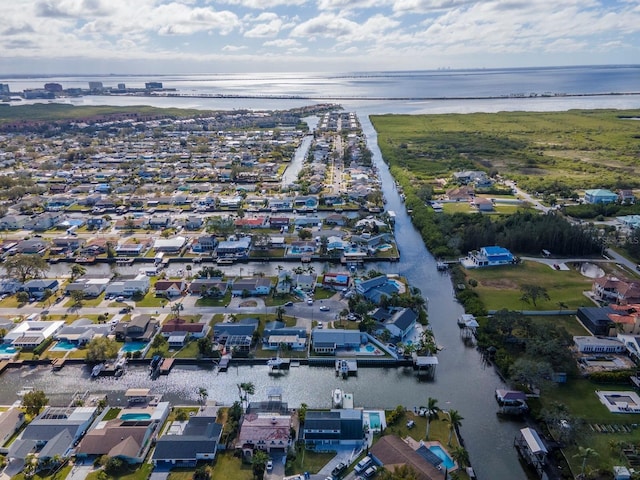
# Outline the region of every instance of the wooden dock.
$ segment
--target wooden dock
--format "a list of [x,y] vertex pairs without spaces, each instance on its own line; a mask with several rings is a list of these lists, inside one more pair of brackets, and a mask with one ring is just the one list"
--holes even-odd
[[51,362],[51,366],[52,370],[57,371],[61,370],[64,367],[66,358],[56,358]]
[[159,374],[162,375],[168,375],[170,372],[174,364],[175,360],[174,358],[165,358],[161,364],[159,368]]

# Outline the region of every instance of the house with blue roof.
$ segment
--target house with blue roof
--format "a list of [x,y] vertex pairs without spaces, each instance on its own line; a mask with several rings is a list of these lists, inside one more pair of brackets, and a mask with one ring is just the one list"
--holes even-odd
[[461,262],[465,268],[473,268],[488,267],[506,265],[510,265],[515,263],[515,257],[508,249],[497,246],[490,246],[486,247],[482,247],[481,250],[469,252],[468,256],[462,259]]
[[356,292],[374,303],[379,304],[383,297],[391,297],[395,294],[399,293],[399,287],[397,283],[389,278],[385,275],[381,275],[374,278],[359,282],[356,285]]
[[266,324],[262,334],[263,342],[263,349],[268,350],[276,350],[284,345],[293,350],[303,350],[306,348],[307,336],[307,332],[305,328],[293,327],[288,327],[282,322],[278,321],[274,321]]
[[335,354],[337,349],[356,349],[368,341],[367,335],[359,331],[339,329],[329,329],[325,330],[319,329],[313,329],[311,336],[314,353],[323,354]]
[[383,323],[384,327],[390,332],[393,337],[399,341],[404,341],[404,339],[414,328],[419,315],[409,307],[396,310],[391,317]]
[[585,190],[584,201],[591,204],[603,204],[614,203],[618,201],[618,195],[615,193],[607,189],[592,189],[588,190]]

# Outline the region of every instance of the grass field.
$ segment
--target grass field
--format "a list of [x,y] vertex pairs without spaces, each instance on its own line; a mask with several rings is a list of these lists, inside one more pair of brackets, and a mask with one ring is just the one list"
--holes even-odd
[[565,112],[515,112],[427,115],[394,115],[372,116],[371,120],[378,134],[378,141],[385,160],[408,170],[420,180],[448,175],[457,170],[474,169],[495,170],[518,181],[520,186],[530,191],[545,191],[556,182],[575,190],[587,188],[616,188],[621,182],[631,187],[640,187],[640,165],[637,161],[637,146],[638,124],[625,118],[638,116],[640,111],[594,110],[573,110]]
[[[567,271],[557,271],[547,265],[531,261],[525,261],[521,264],[516,265],[465,270],[467,281],[467,288],[471,288],[468,280],[474,280],[479,283],[474,289],[488,310],[499,310],[505,308],[511,310],[561,310],[560,302],[564,303],[565,308],[574,309],[581,306],[593,306],[592,302],[584,296],[583,292],[591,289],[592,280],[572,269]],[[522,294],[520,287],[525,284],[529,284],[544,287],[548,292],[550,300],[539,299],[536,306],[521,300]]]

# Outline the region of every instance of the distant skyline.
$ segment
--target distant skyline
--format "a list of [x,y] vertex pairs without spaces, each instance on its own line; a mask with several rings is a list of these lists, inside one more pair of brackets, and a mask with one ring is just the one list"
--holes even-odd
[[142,74],[268,72],[330,72],[394,70],[490,68],[640,63],[640,0],[507,0],[485,1],[455,0],[13,0],[2,7],[3,21],[0,27],[0,74]]

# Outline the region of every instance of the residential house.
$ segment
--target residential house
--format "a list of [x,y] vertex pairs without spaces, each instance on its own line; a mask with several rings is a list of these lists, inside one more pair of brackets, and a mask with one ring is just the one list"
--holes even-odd
[[601,204],[614,203],[618,201],[618,195],[615,193],[607,189],[591,189],[585,190],[584,199],[585,203],[596,204]]
[[55,333],[54,338],[59,341],[63,341],[74,344],[78,346],[82,346],[88,343],[95,338],[108,336],[113,331],[113,326],[109,324],[98,324],[87,318],[81,318],[68,325],[64,326]]
[[21,290],[27,292],[29,296],[37,299],[42,299],[47,293],[54,294],[58,291],[59,287],[59,283],[57,279],[33,279],[25,282],[21,288]]
[[300,436],[307,449],[318,451],[334,451],[337,447],[357,449],[363,447],[366,443],[363,418],[363,411],[359,409],[341,409],[337,410],[307,410],[303,427]]
[[418,314],[410,308],[402,308],[396,310],[389,319],[384,322],[384,326],[391,334],[394,338],[403,343],[405,338],[410,332],[412,332],[416,324],[418,318]]
[[18,230],[23,229],[25,225],[28,221],[29,217],[25,215],[6,215],[0,219],[0,230]]
[[367,342],[367,335],[357,330],[331,329],[324,330],[322,329],[314,329],[311,334],[312,346],[313,352],[319,354],[335,354],[337,350],[350,350],[357,349],[362,345]]
[[348,273],[336,272],[328,272],[324,274],[322,282],[322,287],[337,290],[342,290],[349,287],[350,281],[350,276]]
[[130,297],[136,295],[144,295],[149,291],[150,285],[150,280],[148,276],[144,274],[139,274],[134,278],[111,282],[105,290],[105,295],[116,296],[123,296]]
[[632,190],[629,190],[623,189],[618,191],[618,199],[620,203],[626,205],[630,205],[635,203],[635,196]]
[[446,191],[446,195],[449,200],[457,202],[464,201],[471,201],[475,195],[473,187],[469,186],[458,187],[452,188]]
[[342,226],[346,225],[347,220],[345,216],[335,213],[337,214],[329,214],[325,219],[324,223],[327,225]]
[[61,255],[70,254],[81,248],[85,244],[85,240],[76,236],[72,236],[70,237],[57,237],[52,240],[52,245],[50,249],[50,253],[54,255]]
[[25,423],[25,413],[19,408],[13,406],[0,412],[0,446],[4,446],[7,442]]
[[313,274],[296,274],[294,279],[296,288],[305,292],[312,292],[315,290],[317,275]]
[[188,285],[188,292],[193,295],[209,295],[215,297],[222,297],[227,294],[228,286],[228,282],[218,278],[196,278]]
[[9,278],[0,279],[0,295],[5,294],[10,294],[8,295],[14,294],[22,288],[22,283],[15,279]]
[[581,322],[593,335],[604,336],[609,336],[614,334],[615,330],[615,325],[608,315],[615,312],[609,305],[605,307],[579,307],[577,311],[577,317]]
[[515,258],[511,252],[506,248],[495,246],[486,246],[488,247],[483,247],[478,251],[473,251],[469,252],[468,256],[461,260],[461,262],[465,268],[474,268],[498,266],[505,265],[509,265],[515,263]]
[[294,197],[293,202],[293,208],[297,209],[306,210],[316,210],[318,206],[318,198],[314,196],[301,196]]
[[262,450],[269,454],[273,453],[286,454],[293,441],[291,436],[292,420],[291,415],[281,415],[273,413],[249,413],[244,415],[238,435],[236,447],[242,450],[244,458],[251,458],[255,450]]
[[117,341],[142,341],[147,342],[151,340],[158,329],[158,324],[157,320],[149,315],[144,314],[135,316],[128,322],[120,322],[116,324],[113,332]]
[[400,290],[398,284],[393,280],[384,275],[381,275],[377,277],[363,281],[356,282],[356,292],[375,303],[379,304],[382,298],[385,297],[389,298],[394,294],[399,293]]
[[268,219],[266,216],[260,216],[258,217],[251,217],[237,218],[234,222],[234,226],[237,228],[253,229],[266,228],[269,226]]
[[312,255],[316,252],[317,248],[316,242],[312,241],[292,241],[288,246],[286,250],[286,256],[308,256]]
[[270,279],[265,277],[251,277],[253,278],[237,279],[231,284],[232,294],[238,296],[247,294],[252,296],[257,295],[268,295],[271,291],[272,285]]
[[116,254],[119,256],[133,257],[142,255],[148,248],[145,242],[133,241],[135,240],[131,239],[118,244],[115,248]]
[[617,303],[623,305],[640,303],[640,282],[637,282],[624,279],[620,279],[608,275],[606,276],[594,279],[592,286],[592,291],[595,297],[606,302]]
[[178,252],[183,248],[186,243],[187,239],[182,236],[176,236],[172,238],[163,239],[165,238],[159,238],[155,240],[153,247],[156,252],[167,252],[174,253]]
[[204,219],[200,216],[190,215],[184,222],[184,228],[188,230],[199,230],[203,227],[204,223]]
[[226,352],[231,352],[235,354],[246,355],[250,351],[253,341],[253,337],[258,328],[259,323],[258,319],[252,318],[247,318],[234,323],[226,322],[215,324],[213,336],[215,341],[223,345]]
[[56,334],[64,325],[64,321],[33,321],[27,320],[18,324],[12,329],[6,333],[3,339],[3,343],[12,345],[17,348],[33,349]]
[[235,258],[246,258],[249,253],[251,245],[251,238],[247,236],[248,237],[235,238],[219,242],[219,243],[215,251],[216,256],[220,258],[230,257]]
[[66,459],[72,455],[74,444],[79,441],[83,434],[89,427],[97,414],[97,407],[48,407],[28,424],[18,438],[11,444],[7,457],[12,461],[19,461],[24,462],[29,453],[38,451],[38,461],[43,462],[56,458]]
[[49,247],[49,243],[39,238],[35,238],[31,239],[23,240],[16,245],[15,250],[17,253],[24,254],[35,254],[42,255],[46,250]]
[[191,244],[191,250],[195,253],[207,253],[212,252],[216,249],[217,243],[217,238],[213,235],[201,235],[193,240]]
[[296,229],[307,228],[321,228],[323,221],[320,217],[296,217],[293,221],[294,225]]
[[156,466],[184,467],[182,468],[195,467],[198,461],[211,461],[215,459],[222,432],[222,425],[216,422],[216,418],[198,415],[189,418],[187,422],[174,421],[162,436],[157,440],[151,462]]
[[273,211],[287,211],[293,209],[293,199],[288,197],[283,198],[272,198],[268,200],[268,207]]
[[493,181],[487,176],[486,172],[482,171],[462,171],[453,173],[454,180],[461,185],[465,185],[474,184],[476,188],[488,188],[493,185]]
[[606,316],[614,323],[619,334],[636,335],[640,335],[640,304],[630,305],[632,304],[620,305],[613,304],[609,306],[614,311]]
[[283,345],[292,350],[302,350],[306,349],[307,332],[305,328],[287,327],[283,322],[277,321],[273,321],[266,324],[262,335],[263,341],[263,349],[270,350],[277,350]]
[[578,352],[585,354],[620,354],[626,352],[627,349],[624,343],[618,339],[597,337],[598,336],[574,336],[573,339],[575,345]]
[[186,291],[186,282],[181,279],[177,280],[159,280],[155,283],[154,288],[155,292],[155,296],[160,297],[172,298],[179,296]]
[[290,219],[287,217],[273,217],[273,216],[269,218],[269,228],[276,229],[286,229],[289,227]]
[[105,291],[110,282],[110,278],[80,278],[68,284],[65,289],[65,294],[70,294],[74,291],[82,291],[85,298],[96,298]]
[[24,228],[29,229],[36,231],[45,231],[51,229],[63,219],[63,214],[60,212],[45,212],[30,220],[25,223]]
[[195,322],[190,322],[184,319],[173,317],[162,324],[160,331],[161,335],[167,339],[170,347],[173,348],[178,348],[184,346],[190,336],[197,339],[205,337],[211,328],[205,323]]
[[408,438],[404,440],[395,434],[382,436],[369,450],[369,454],[373,460],[378,466],[383,466],[387,471],[394,472],[397,468],[405,466],[410,467],[415,474],[415,480],[435,480],[443,478],[443,473],[441,465],[442,460],[433,454],[429,455],[430,451],[424,446]]
[[494,206],[493,202],[489,199],[481,197],[475,197],[472,203],[478,210],[480,212],[491,212],[494,210]]
[[275,288],[275,292],[279,294],[285,294],[290,293],[291,289],[293,285],[293,279],[294,275],[291,271],[287,271],[283,270],[278,273],[277,282]]

